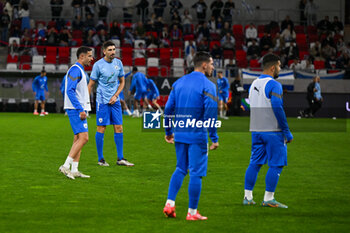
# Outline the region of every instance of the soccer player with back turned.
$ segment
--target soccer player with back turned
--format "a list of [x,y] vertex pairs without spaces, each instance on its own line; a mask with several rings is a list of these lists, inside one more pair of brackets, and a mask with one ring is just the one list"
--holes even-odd
[[87,115],[86,111],[91,111],[90,99],[87,86],[88,77],[84,70],[84,66],[89,66],[93,59],[92,54],[92,48],[82,46],[77,51],[77,56],[78,60],[68,71],[65,77],[65,81],[64,108],[67,112],[74,135],[74,139],[73,144],[65,162],[58,170],[71,179],[75,179],[76,177],[89,178],[90,176],[85,175],[78,171],[78,166],[82,148],[88,141],[88,134]]
[[95,137],[98,156],[98,164],[101,166],[110,166],[105,160],[103,154],[104,133],[107,125],[113,125],[114,131],[114,139],[116,146],[118,159],[117,161],[117,165],[130,166],[135,166],[123,157],[123,143],[122,110],[119,95],[123,89],[125,84],[123,64],[119,59],[115,58],[116,48],[115,44],[111,41],[106,41],[102,46],[104,57],[97,61],[93,66],[93,67],[88,88],[90,94],[96,82],[98,84],[96,100],[97,104],[96,111],[97,131]]
[[45,91],[48,92],[47,79],[46,75],[46,71],[43,69],[40,76],[35,77],[32,84],[32,88],[35,95],[34,112],[33,114],[35,115],[39,115],[38,110],[37,112],[39,100],[41,101],[41,112],[40,116],[43,116],[48,115],[48,112],[45,112]]
[[[202,177],[206,176],[208,157],[208,130],[209,136],[213,142],[210,149],[215,149],[219,146],[216,128],[200,128],[196,125],[186,128],[175,128],[173,135],[172,128],[166,128],[166,133],[165,140],[169,143],[175,143],[177,162],[175,171],[171,177],[166,204],[163,210],[164,214],[168,217],[176,217],[175,208],[175,200],[178,192],[182,185],[183,180],[189,170],[190,179],[188,188],[189,198],[189,207],[186,220],[206,220],[207,217],[202,216],[198,213],[197,208],[200,196],[202,181]],[[198,52],[194,58],[194,62],[195,70],[189,74],[184,76],[175,82],[165,107],[164,113],[165,121],[175,114],[175,121],[186,121],[195,119],[202,121],[210,119],[216,119],[217,115],[217,103],[216,86],[205,76],[211,76],[214,67],[213,60],[209,54],[205,52]]]
[[245,177],[245,187],[243,205],[252,205],[256,203],[253,200],[253,189],[260,169],[264,164],[268,163],[269,168],[265,179],[266,185],[266,189],[262,206],[269,207],[288,208],[287,206],[276,201],[274,197],[274,193],[283,167],[287,165],[287,143],[292,141],[293,137],[289,129],[285,114],[283,107],[283,101],[282,96],[283,94],[282,85],[275,80],[278,77],[280,69],[280,61],[279,57],[273,54],[266,54],[263,59],[263,74],[253,82],[250,88],[249,93],[250,106],[251,110],[250,117],[250,129],[252,138],[252,142],[250,163],[247,169]]

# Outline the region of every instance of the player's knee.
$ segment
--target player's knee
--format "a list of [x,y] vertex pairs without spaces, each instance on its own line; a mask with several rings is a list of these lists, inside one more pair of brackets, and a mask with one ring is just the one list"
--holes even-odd
[[274,173],[281,174],[282,170],[283,170],[283,166],[270,166],[270,169],[272,169],[276,172]]
[[177,172],[183,175],[184,176],[188,175],[187,174],[187,170],[182,169],[178,167],[177,166],[175,172]]
[[123,132],[123,128],[122,125],[114,125],[115,134],[116,133],[122,133]]
[[89,141],[89,137],[87,133],[85,134],[86,133],[79,135],[79,141],[80,139],[82,143],[85,144]]
[[97,126],[97,132],[102,133],[104,133],[106,128],[105,126]]

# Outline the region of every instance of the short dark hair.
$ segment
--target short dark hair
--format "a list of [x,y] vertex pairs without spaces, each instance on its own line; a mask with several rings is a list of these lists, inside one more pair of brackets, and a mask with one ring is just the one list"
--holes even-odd
[[110,46],[115,46],[116,47],[115,43],[109,40],[109,41],[104,42],[102,46],[103,51],[104,50],[108,48]]
[[138,70],[138,68],[137,67],[133,67],[132,71],[135,72],[139,71]]
[[223,71],[222,70],[218,70],[217,73],[223,73]]
[[84,46],[82,46],[78,48],[76,55],[77,55],[77,59],[79,59],[79,57],[81,54],[85,54],[89,52],[90,51],[92,51],[92,48]]
[[276,65],[280,59],[279,56],[275,55],[276,54],[268,53],[270,54],[266,54],[263,58],[263,68],[264,70],[270,68],[272,66]]
[[207,52],[200,51],[202,52],[197,52],[194,57],[193,59],[194,67],[200,67],[204,61],[205,62],[208,63],[210,61],[211,55]]

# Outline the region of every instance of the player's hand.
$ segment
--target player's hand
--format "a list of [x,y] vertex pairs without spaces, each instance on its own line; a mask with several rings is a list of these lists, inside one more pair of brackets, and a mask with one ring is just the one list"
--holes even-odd
[[35,97],[36,93],[36,92],[33,92]]
[[292,139],[288,141],[286,141],[286,143],[290,143],[294,140]]
[[80,118],[81,120],[85,120],[87,117],[87,115],[85,111],[81,112],[80,113]]
[[216,143],[212,143],[211,147],[210,145],[210,150],[215,150],[219,147],[219,143],[217,141]]
[[113,95],[109,102],[109,104],[114,105],[112,104],[116,103],[117,99],[118,98],[114,95]]
[[173,144],[174,142],[174,135],[173,134],[168,136],[166,134],[165,137],[165,141],[168,143]]

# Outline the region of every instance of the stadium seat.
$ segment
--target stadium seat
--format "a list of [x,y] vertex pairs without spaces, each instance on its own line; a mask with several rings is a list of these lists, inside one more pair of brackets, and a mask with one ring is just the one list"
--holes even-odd
[[243,50],[237,50],[236,53],[236,59],[239,60],[246,60],[246,52]]
[[135,58],[134,63],[135,66],[146,66],[146,59],[144,58]]
[[20,69],[23,70],[30,70],[31,69],[31,65],[27,63],[24,63],[20,65]]
[[302,25],[295,25],[294,28],[295,33],[298,34],[304,34],[305,32],[304,26]]
[[184,59],[180,58],[176,58],[174,59],[173,60],[173,66],[176,67],[184,67]]
[[12,56],[9,54],[8,53],[7,59],[7,63],[17,63],[18,61],[19,60],[17,55],[13,56]]
[[17,69],[17,64],[15,63],[10,63],[6,65],[6,70],[12,71],[16,71]]
[[140,40],[135,40],[134,43],[134,48],[140,48],[139,44],[142,43],[143,43],[144,46],[146,44],[145,40],[138,39]]
[[31,63],[32,61],[32,57],[28,55],[24,55],[20,56],[20,62],[23,63]]
[[296,34],[296,42],[298,45],[301,44],[307,44],[306,35],[307,34]]
[[183,58],[183,53],[182,48],[179,48],[176,47],[172,48],[172,57],[175,58]]
[[[228,65],[230,61],[230,59],[224,59],[223,65],[225,68],[227,64]],[[234,59],[233,62],[234,66],[236,63],[236,62]]]
[[52,56],[56,57],[57,55],[57,47],[53,46],[51,46],[53,47],[50,46],[46,47],[46,56]]
[[83,31],[79,30],[74,30],[73,29],[72,36],[74,39],[78,39],[83,37]]
[[261,68],[261,64],[257,61],[259,60],[253,59],[251,61],[250,59],[249,66],[252,68]]
[[169,72],[169,68],[167,67],[161,67],[160,72],[160,76],[163,77],[168,77],[169,75],[168,70]]
[[137,67],[139,72],[144,73],[142,74],[146,74],[146,67],[144,66],[141,66]]
[[20,38],[16,37],[10,37],[9,40],[9,45],[10,45],[14,42],[12,41],[16,41],[19,46],[20,42]]
[[123,47],[122,50],[122,57],[123,59],[127,57],[130,58],[134,57],[133,56],[133,48],[127,48]]
[[147,61],[147,66],[150,67],[158,67],[159,65],[159,59],[157,58],[148,58]]
[[317,61],[316,59],[314,62],[314,68],[317,69],[324,69],[325,67],[325,62],[321,60]]
[[129,66],[133,66],[133,58],[128,56],[124,57],[123,56],[122,62],[123,60],[123,65]]
[[183,76],[185,72],[184,73],[184,68],[182,67],[173,67],[173,76],[176,77],[181,77]]
[[69,62],[69,57],[59,57],[58,60],[58,64],[68,64]]
[[158,37],[158,33],[155,31],[148,31],[150,32],[146,32],[147,37],[148,35],[152,35],[155,39],[156,38]]
[[46,56],[45,63],[48,64],[56,64],[56,56],[50,55],[51,56]]
[[112,39],[111,41],[114,43],[117,48],[121,47],[120,46],[120,40],[118,39]]
[[234,51],[232,50],[223,50],[223,55],[224,59],[234,59]]
[[301,60],[307,59],[305,58],[309,56],[309,52],[305,51],[300,51],[299,54],[300,61]]
[[294,63],[294,60],[289,60],[288,63],[288,67],[290,67],[290,65]]
[[58,53],[59,57],[69,57],[70,53],[69,55],[69,48],[67,47],[59,47],[58,49]]
[[32,64],[31,69],[31,70],[36,71],[41,71],[43,69],[44,65],[42,64]]
[[172,47],[179,48],[183,48],[183,46],[184,46],[182,41],[173,41],[172,43]]
[[317,28],[314,26],[307,26],[307,32],[309,35],[312,34],[317,34]]
[[211,40],[214,41],[220,41],[221,39],[221,38],[220,34],[216,33],[211,33],[210,36],[211,36]]
[[157,67],[148,67],[147,70],[147,75],[150,77],[158,77],[159,75],[159,68]]
[[147,56],[147,57],[151,58],[149,57],[157,58],[158,56],[158,49],[156,48],[151,48],[153,49],[148,49],[146,50]]
[[316,34],[310,34],[308,35],[309,39],[309,43],[316,42],[318,39],[318,35]]
[[234,36],[239,35],[243,35],[243,26],[239,24],[235,24],[234,26],[233,24],[233,30],[232,28],[233,32],[233,35],[236,35]]
[[193,34],[187,34],[189,35],[184,35],[183,37],[184,41],[188,41],[196,39],[195,38]]
[[45,67],[45,70],[49,72],[56,71],[56,66],[53,64],[47,64],[43,67]]
[[265,25],[258,25],[257,28],[258,33],[262,33],[262,35],[265,31]]
[[44,57],[40,55],[34,55],[32,59],[32,63],[35,64],[43,64],[44,62]]
[[47,27],[48,29],[54,27],[55,29],[56,25],[56,21],[49,21]]
[[211,51],[214,45],[218,45],[219,49],[221,46],[221,45],[220,41],[216,41],[214,40],[210,42],[209,47]]
[[69,68],[68,65],[64,64],[60,64],[60,66],[59,64],[57,70],[61,72],[67,72]]

